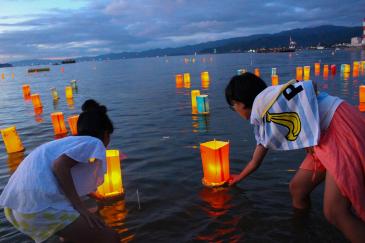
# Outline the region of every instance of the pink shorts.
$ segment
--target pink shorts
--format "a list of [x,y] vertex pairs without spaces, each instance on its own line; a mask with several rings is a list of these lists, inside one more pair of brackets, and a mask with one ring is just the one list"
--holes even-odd
[[325,172],[326,170],[326,169],[323,165],[318,159],[316,160],[315,160],[313,155],[308,153],[307,154],[305,158],[302,162],[299,168],[302,169],[312,171],[321,172]]

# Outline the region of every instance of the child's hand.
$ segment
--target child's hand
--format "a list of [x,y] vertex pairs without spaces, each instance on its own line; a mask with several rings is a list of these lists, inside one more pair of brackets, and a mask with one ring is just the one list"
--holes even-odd
[[241,178],[239,174],[232,174],[228,182],[229,184],[229,186],[233,186],[242,180],[241,179]]

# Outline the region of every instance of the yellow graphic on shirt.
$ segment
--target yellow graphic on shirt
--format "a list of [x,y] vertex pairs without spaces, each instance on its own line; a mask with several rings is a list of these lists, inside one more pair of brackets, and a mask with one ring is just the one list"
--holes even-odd
[[266,114],[266,121],[268,122],[272,122],[279,125],[283,126],[289,129],[289,130],[286,136],[287,140],[291,141],[295,141],[297,138],[301,130],[301,121],[299,115],[295,112],[272,113],[271,113],[271,115],[268,111]]

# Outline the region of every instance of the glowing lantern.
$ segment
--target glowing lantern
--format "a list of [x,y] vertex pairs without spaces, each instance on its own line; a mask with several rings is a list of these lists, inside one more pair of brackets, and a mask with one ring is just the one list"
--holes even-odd
[[277,73],[277,68],[272,68],[271,71],[271,76],[278,74]]
[[191,98],[192,110],[192,114],[198,114],[197,103],[196,97],[199,95],[200,95],[200,91],[198,90],[192,90],[191,93]]
[[351,66],[348,64],[344,64],[343,68],[344,66],[343,71],[345,73],[350,73],[351,69]]
[[364,103],[365,101],[365,85],[360,85],[359,88],[359,101],[360,103]]
[[76,90],[77,88],[78,90],[77,81],[75,80],[71,80],[70,83],[71,87]]
[[41,99],[39,94],[32,94],[31,97],[32,102],[33,106],[35,109],[41,107],[42,107]]
[[13,72],[11,76],[12,76],[12,78],[13,80],[15,76]]
[[67,118],[70,130],[72,135],[77,135],[77,123],[79,116],[80,115],[74,115],[72,116],[71,116]]
[[258,77],[260,77],[260,72],[259,68],[255,68],[254,70],[254,74]]
[[8,160],[7,162],[10,174],[13,174],[21,162],[23,161],[24,157],[24,152],[22,151],[20,152],[19,152],[8,154]]
[[66,86],[65,89],[65,93],[66,99],[72,99],[73,98],[73,94],[72,87],[70,86]]
[[203,171],[204,177],[203,175],[202,183],[207,186],[218,186],[222,185],[228,181],[230,176],[229,171],[229,142],[218,141],[214,140],[200,144]]
[[22,87],[24,100],[25,99],[29,99],[31,94],[30,87],[28,84],[24,84]]
[[342,75],[343,79],[344,80],[349,80],[350,76],[350,73],[347,72],[343,73],[343,77]]
[[54,100],[58,100],[59,98],[58,92],[56,88],[51,88],[51,92],[53,99]]
[[364,112],[365,110],[365,103],[360,103],[358,107],[359,109],[359,111]]
[[315,70],[315,74],[317,77],[320,73],[320,63],[316,63],[314,64]]
[[329,70],[329,66],[328,65],[324,65],[323,68],[323,75],[324,77],[328,77]]
[[64,116],[62,112],[53,112],[55,113],[51,113],[51,117],[53,125],[54,130],[54,134],[57,135],[63,134],[67,133],[67,130],[64,121]]
[[273,75],[271,76],[272,82],[272,86],[275,86],[279,84],[279,79],[278,75]]
[[334,64],[332,64],[330,68],[331,68],[331,74],[334,75],[336,74],[336,65]]
[[303,68],[301,67],[296,67],[296,80],[301,81],[303,78]]
[[304,76],[303,80],[306,81],[306,80],[310,80],[310,66],[304,66]]
[[107,166],[107,170],[105,175],[104,176],[104,183],[97,188],[97,192],[95,194],[96,197],[101,198],[108,198],[117,196],[122,195],[124,191],[122,182],[121,167],[119,154],[119,150],[107,150],[106,152]]
[[201,79],[202,83],[210,82],[210,80],[209,73],[206,71],[205,71],[201,73]]
[[190,88],[190,83],[191,85],[190,78],[190,73],[184,73],[184,88]]
[[3,129],[1,129],[1,133],[5,146],[6,150],[8,154],[17,152],[24,151],[24,147],[23,147],[21,139],[20,139],[15,126],[13,126]]
[[353,75],[354,77],[358,77],[359,73],[359,62],[355,61],[354,63],[353,61]]
[[200,95],[196,96],[197,105],[197,109],[199,114],[209,114],[209,104],[208,95]]
[[202,88],[204,89],[208,89],[210,84],[209,80],[208,82],[202,82]]
[[183,75],[181,74],[177,74],[176,77],[176,88],[182,88],[184,84]]
[[2,73],[1,78],[4,79],[5,79],[5,75],[6,74]]

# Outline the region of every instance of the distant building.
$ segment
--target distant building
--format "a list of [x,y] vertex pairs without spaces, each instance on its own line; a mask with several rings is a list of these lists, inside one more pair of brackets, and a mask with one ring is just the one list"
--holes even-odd
[[352,37],[351,40],[351,46],[357,47],[361,46],[362,42],[362,38],[360,37]]

